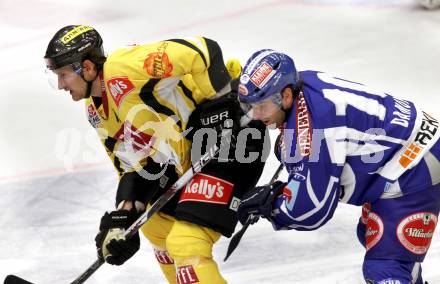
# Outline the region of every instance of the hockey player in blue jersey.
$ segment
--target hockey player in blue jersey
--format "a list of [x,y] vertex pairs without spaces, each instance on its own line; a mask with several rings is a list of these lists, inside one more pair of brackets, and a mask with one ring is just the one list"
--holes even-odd
[[281,133],[276,144],[277,158],[284,163],[289,175],[287,183],[279,181],[269,186],[258,187],[245,195],[239,207],[239,219],[243,223],[252,215],[258,215],[268,219],[275,229],[315,230],[327,223],[332,217],[339,201],[362,207],[362,215],[357,228],[358,238],[366,249],[363,270],[364,277],[367,283],[422,284],[421,264],[428,250],[437,222],[440,206],[440,133],[438,120],[409,101],[395,98],[361,84],[333,77],[321,72],[311,71],[297,72],[293,60],[287,55],[271,50],[262,50],[255,53],[247,62],[240,79],[239,98],[244,108],[251,111],[254,118],[262,121],[267,125],[276,125]]

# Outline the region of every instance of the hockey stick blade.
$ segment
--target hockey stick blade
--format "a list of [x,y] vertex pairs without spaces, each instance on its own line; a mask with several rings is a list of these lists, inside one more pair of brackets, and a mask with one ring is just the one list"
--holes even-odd
[[231,239],[227,249],[227,253],[224,259],[225,262],[236,248],[240,242],[242,237],[246,231],[250,224],[257,222],[259,218],[259,216],[249,215],[249,216],[242,228],[235,234],[233,236]]
[[4,283],[5,284],[34,284],[21,278],[17,276],[13,275],[9,275],[5,278]]
[[[242,228],[235,234],[232,237],[228,246],[226,255],[224,259],[225,262],[236,248],[240,242],[242,237],[250,225],[255,223],[259,220],[259,216],[257,215],[250,214]],[[268,185],[274,183],[277,179],[283,168],[283,163],[281,163],[268,184]]]

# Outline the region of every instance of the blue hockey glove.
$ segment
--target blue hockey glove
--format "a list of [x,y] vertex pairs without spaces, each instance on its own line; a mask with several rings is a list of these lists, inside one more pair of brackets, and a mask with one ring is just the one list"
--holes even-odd
[[107,263],[115,265],[121,265],[135,254],[140,249],[140,240],[138,231],[137,233],[127,240],[124,236],[125,230],[138,218],[139,214],[135,209],[129,210],[120,210],[105,213],[101,220],[99,231],[95,239],[97,249],[98,257],[106,261]]
[[275,197],[279,195],[286,184],[280,181],[277,181],[272,184],[264,186],[257,187],[245,193],[240,204],[238,208],[238,219],[243,225],[251,214],[267,218],[271,216],[272,208],[272,203]]

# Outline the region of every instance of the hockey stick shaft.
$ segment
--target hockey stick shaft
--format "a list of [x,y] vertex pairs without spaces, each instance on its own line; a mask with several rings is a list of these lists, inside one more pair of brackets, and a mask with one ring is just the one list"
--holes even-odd
[[104,265],[104,261],[100,259],[97,259],[93,264],[88,267],[85,271],[72,282],[70,283],[73,284],[79,284],[83,283],[95,272],[100,268],[103,263]]
[[[250,214],[242,228],[235,234],[232,237],[230,241],[227,249],[227,253],[224,259],[224,261],[226,261],[237,247],[240,242],[241,239],[248,228],[250,224],[252,224],[258,221],[259,217],[260,216],[256,215]],[[284,166],[282,162],[275,172],[273,176],[267,185],[269,185],[275,182],[276,181]]]

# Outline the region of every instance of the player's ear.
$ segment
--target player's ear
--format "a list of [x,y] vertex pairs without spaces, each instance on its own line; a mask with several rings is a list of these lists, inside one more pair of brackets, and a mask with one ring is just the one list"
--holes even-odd
[[91,61],[87,59],[85,60],[84,60],[82,64],[84,77],[87,81],[88,78],[93,78],[96,76],[97,68],[96,70],[96,65]]
[[290,87],[286,87],[282,92],[282,104],[284,109],[290,109],[293,103],[293,92],[291,88]]

